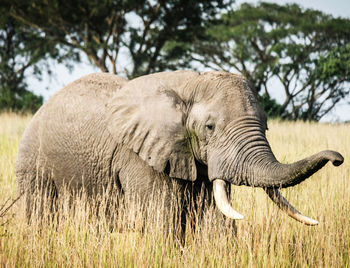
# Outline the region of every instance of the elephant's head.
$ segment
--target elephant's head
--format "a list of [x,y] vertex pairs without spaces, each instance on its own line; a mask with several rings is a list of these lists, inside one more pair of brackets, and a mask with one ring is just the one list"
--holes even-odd
[[193,72],[179,71],[170,73],[159,73],[138,78],[127,83],[111,101],[109,106],[110,110],[109,130],[119,143],[125,144],[156,170],[160,172],[165,172],[171,177],[193,181],[197,179],[196,161],[207,167],[209,180],[213,183],[214,195],[217,206],[226,216],[236,219],[243,218],[229,204],[225,188],[227,184],[244,185],[264,188],[272,200],[292,217],[306,224],[313,225],[318,223],[295,210],[280,194],[278,188],[296,185],[310,176],[330,161],[336,166],[342,164],[343,158],[339,153],[331,151],[324,151],[292,164],[282,164],[277,161],[270,148],[265,136],[265,132],[267,128],[266,115],[257,102],[257,93],[242,76],[221,72],[211,72],[200,74]]

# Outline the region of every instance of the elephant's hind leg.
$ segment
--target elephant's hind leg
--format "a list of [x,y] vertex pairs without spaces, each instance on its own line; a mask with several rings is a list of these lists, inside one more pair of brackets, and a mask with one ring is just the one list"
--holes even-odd
[[48,217],[49,220],[53,213],[57,211],[57,202],[58,192],[56,187],[53,181],[46,176],[41,178],[37,175],[23,175],[27,177],[25,181],[26,183],[22,184],[20,188],[21,192],[25,197],[25,204],[26,216],[28,223],[38,220],[41,221]]

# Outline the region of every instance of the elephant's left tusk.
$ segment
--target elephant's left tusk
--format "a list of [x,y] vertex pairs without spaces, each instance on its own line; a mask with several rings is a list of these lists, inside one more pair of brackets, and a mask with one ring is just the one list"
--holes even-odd
[[220,211],[226,216],[232,219],[238,220],[243,219],[243,216],[232,208],[228,200],[226,191],[225,186],[226,186],[226,182],[220,179],[215,179],[213,182],[213,189],[215,202]]
[[281,194],[278,190],[277,188],[266,188],[264,189],[273,202],[281,209],[285,211],[291,217],[298,221],[303,223],[307,225],[317,225],[318,223],[319,222],[306,216],[301,213],[292,206]]

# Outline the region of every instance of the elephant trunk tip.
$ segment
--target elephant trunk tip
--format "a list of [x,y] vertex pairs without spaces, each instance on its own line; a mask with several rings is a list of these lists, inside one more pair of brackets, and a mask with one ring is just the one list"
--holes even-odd
[[322,152],[327,159],[329,159],[329,161],[331,161],[334,166],[340,166],[344,161],[344,157],[339,153],[334,151],[328,150]]

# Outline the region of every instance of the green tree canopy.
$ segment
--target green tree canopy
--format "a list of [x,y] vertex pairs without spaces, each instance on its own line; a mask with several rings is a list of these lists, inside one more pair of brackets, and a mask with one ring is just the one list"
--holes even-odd
[[[74,0],[70,1],[56,0],[34,0],[30,1],[14,0],[5,0],[12,17],[26,25],[41,31],[45,34],[46,38],[73,50],[85,53],[89,60],[104,72],[125,73],[129,78],[170,68],[172,59],[181,57],[184,52],[183,48],[178,46],[164,48],[168,41],[190,42],[203,31],[204,22],[211,18],[221,9],[229,5],[234,1],[214,0],[210,1],[200,0],[196,1],[190,0],[149,1],[133,0]],[[118,63],[124,52],[130,59],[129,66],[120,67]]]
[[27,89],[26,76],[31,75],[38,76],[42,73],[43,61],[50,53],[53,57],[55,52],[54,46],[45,40],[45,38],[38,32],[23,26],[7,15],[4,9],[0,8],[0,84],[0,109],[7,109],[27,111],[34,111],[38,109],[42,103],[43,97],[35,95]]
[[[267,3],[260,3],[256,5],[244,3],[236,10],[223,14],[220,20],[208,26],[205,40],[200,39],[192,45],[187,45],[189,49],[188,58],[197,62],[210,69],[219,69],[229,71],[238,71],[250,79],[262,96],[263,103],[272,104],[274,113],[280,113],[284,118],[310,120],[318,120],[326,114],[343,98],[349,93],[350,69],[350,20],[330,16],[318,11],[308,9],[304,10],[295,4],[281,6],[277,4]],[[278,83],[285,96],[283,102],[279,105],[270,101],[270,92],[269,83]]]

